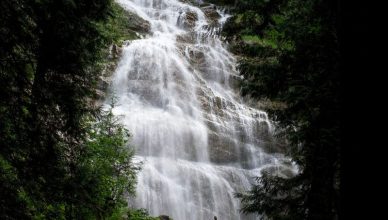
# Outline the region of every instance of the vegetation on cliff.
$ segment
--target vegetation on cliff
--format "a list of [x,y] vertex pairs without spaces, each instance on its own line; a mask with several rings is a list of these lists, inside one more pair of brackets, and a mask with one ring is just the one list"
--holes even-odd
[[327,1],[317,0],[309,1],[293,0],[289,1],[281,0],[256,0],[226,1],[212,0],[213,3],[227,4],[231,9],[233,16],[225,26],[224,33],[231,44],[232,50],[241,57],[239,64],[239,68],[244,79],[241,85],[243,94],[262,100],[269,100],[283,103],[282,108],[269,110],[275,121],[279,122],[279,134],[288,140],[288,153],[301,170],[300,174],[290,179],[284,179],[270,173],[265,173],[257,179],[257,183],[250,192],[236,194],[242,199],[244,212],[256,212],[272,219],[335,219],[339,214],[339,188],[340,150],[339,129],[340,125],[339,94],[339,54],[337,34],[337,6],[335,1]]
[[127,210],[127,202],[123,198],[124,193],[133,193],[138,166],[132,162],[133,153],[126,143],[128,136],[127,132],[109,110],[96,109],[86,100],[93,100],[101,72],[106,62],[107,46],[123,39],[134,38],[134,32],[128,29],[128,14],[111,0],[10,0],[0,2],[1,17],[0,22],[0,182],[0,219],[122,219],[124,215],[131,216],[131,213],[143,213],[130,219],[150,219],[145,212]]

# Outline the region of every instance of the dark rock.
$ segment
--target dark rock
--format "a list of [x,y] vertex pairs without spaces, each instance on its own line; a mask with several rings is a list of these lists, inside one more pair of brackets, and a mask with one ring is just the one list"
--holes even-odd
[[122,51],[121,47],[120,47],[115,44],[113,44],[111,48],[111,55],[113,59],[118,59],[122,52]]
[[161,220],[171,220],[169,216],[165,215],[160,215],[159,218]]
[[150,30],[150,23],[137,15],[131,12],[128,12],[127,18],[128,17],[129,28],[130,30],[142,33],[148,33]]
[[181,25],[185,28],[191,29],[195,27],[195,24],[198,19],[198,15],[194,12],[189,12],[191,11],[182,13],[180,20],[181,20]]
[[221,16],[216,10],[214,7],[206,7],[203,11],[206,16],[210,21],[210,23],[216,23],[219,21],[217,20],[221,18]]
[[220,134],[215,133],[217,132],[210,132],[208,138],[209,136],[209,153],[210,161],[214,162],[215,163],[224,163],[237,162],[239,158],[238,157],[238,152],[236,152],[236,144],[233,139],[227,136]]
[[186,35],[178,35],[176,39],[178,41],[176,42],[183,43],[191,43],[195,40],[194,39],[193,35],[189,34],[184,34]]
[[104,91],[100,90],[97,89],[95,93],[98,99],[104,99],[106,95],[106,93]]

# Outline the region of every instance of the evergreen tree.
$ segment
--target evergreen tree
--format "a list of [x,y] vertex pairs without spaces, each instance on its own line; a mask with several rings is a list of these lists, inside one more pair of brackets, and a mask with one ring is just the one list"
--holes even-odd
[[127,203],[121,199],[124,192],[133,193],[135,174],[138,167],[131,163],[132,153],[126,145],[127,133],[110,112],[97,111],[89,101],[94,99],[98,78],[101,72],[107,47],[117,37],[105,30],[109,27],[114,32],[114,26],[108,25],[117,15],[117,6],[110,0],[9,0],[0,2],[0,146],[0,219],[106,219],[124,211]]
[[224,33],[229,39],[237,38],[237,42],[232,48],[234,52],[243,56],[239,64],[240,71],[243,76],[242,89],[243,94],[259,99],[268,99],[274,102],[283,103],[282,108],[268,109],[275,121],[279,122],[278,133],[289,141],[287,152],[300,169],[300,173],[294,177],[285,179],[270,173],[263,173],[250,192],[236,194],[242,199],[243,205],[242,211],[260,213],[264,218],[277,219],[334,219],[338,216],[339,206],[340,132],[339,55],[337,35],[337,17],[336,2],[319,0],[307,1],[294,0],[290,1],[277,0],[261,1],[240,0],[233,10],[234,16],[225,26]]

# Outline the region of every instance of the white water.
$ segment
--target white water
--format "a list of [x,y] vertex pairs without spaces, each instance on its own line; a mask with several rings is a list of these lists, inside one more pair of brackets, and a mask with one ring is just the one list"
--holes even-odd
[[[238,76],[235,66],[235,58],[229,53],[217,34],[228,16],[221,12],[217,22],[212,23],[202,10],[176,0],[117,0],[125,9],[133,12],[151,23],[150,35],[142,39],[132,41],[123,47],[123,55],[114,76],[111,87],[118,99],[118,104],[114,109],[115,114],[124,116],[122,121],[133,135],[131,145],[136,146],[137,158],[145,162],[138,178],[137,197],[130,203],[135,207],[148,209],[151,215],[167,214],[175,220],[200,220],[211,219],[215,216],[222,220],[256,219],[255,215],[246,216],[239,214],[240,202],[232,195],[235,191],[248,190],[254,176],[260,175],[260,169],[280,163],[281,155],[270,155],[263,152],[263,139],[260,134],[271,135],[272,127],[266,113],[246,106],[233,88],[234,79]],[[194,26],[187,25],[187,15],[195,15],[196,21]]]

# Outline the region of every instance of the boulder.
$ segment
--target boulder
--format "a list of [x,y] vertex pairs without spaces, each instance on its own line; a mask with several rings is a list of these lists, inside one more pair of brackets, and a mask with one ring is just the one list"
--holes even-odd
[[169,216],[165,215],[160,215],[159,218],[161,220],[172,220]]
[[150,23],[139,16],[131,12],[128,12],[127,17],[128,19],[129,29],[132,31],[143,33],[147,33],[150,31],[150,27],[151,27]]
[[210,22],[211,23],[216,23],[219,21],[217,20],[221,18],[221,15],[217,12],[215,7],[207,7],[203,9],[203,11],[207,18]]
[[195,27],[196,22],[198,19],[198,15],[194,12],[189,11],[187,12],[183,12],[181,15],[180,19],[179,19],[181,24],[184,28],[191,29]]
[[182,35],[178,35],[176,39],[178,43],[189,44],[189,43],[193,43],[194,39],[194,36],[191,34],[186,34]]

